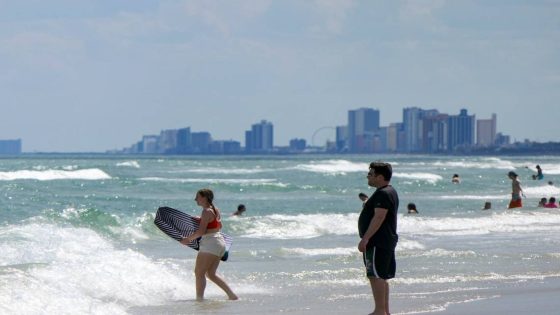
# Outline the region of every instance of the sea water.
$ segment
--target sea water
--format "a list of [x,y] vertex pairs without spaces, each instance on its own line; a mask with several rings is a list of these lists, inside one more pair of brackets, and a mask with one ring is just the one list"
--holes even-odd
[[[362,203],[358,198],[358,192],[373,193],[366,180],[369,161],[382,160],[392,163],[394,172],[392,183],[401,197],[398,219],[397,276],[391,282],[392,314],[409,314],[445,310],[450,304],[495,298],[504,289],[531,284],[537,287],[543,280],[560,278],[560,209],[536,208],[541,197],[560,197],[560,157],[485,157],[381,155],[230,156],[143,157],[137,156],[37,156],[0,159],[0,314],[202,314],[286,313],[291,314],[355,314],[371,312],[373,301],[358,249],[357,222]],[[209,281],[205,303],[196,302],[193,269],[197,253],[166,236],[153,225],[156,208],[166,205],[198,215],[200,211],[193,199],[197,190],[207,187],[215,192],[215,204],[222,210],[224,231],[235,238],[229,259],[218,270],[242,300],[227,302],[225,294]],[[506,210],[511,190],[511,182],[505,174],[514,169],[520,176],[525,196],[523,209]],[[545,179],[540,181],[530,179],[538,163],[544,169]],[[410,202],[417,204],[419,215],[407,215],[406,206]],[[241,217],[230,216],[242,202],[248,211]],[[461,184],[450,183],[455,172],[461,176]],[[481,210],[486,200],[492,203],[492,210]]]

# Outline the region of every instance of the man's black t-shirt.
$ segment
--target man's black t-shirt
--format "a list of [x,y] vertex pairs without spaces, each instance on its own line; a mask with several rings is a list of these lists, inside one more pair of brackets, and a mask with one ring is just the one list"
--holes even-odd
[[369,248],[374,246],[391,250],[395,249],[398,240],[397,229],[397,213],[399,202],[398,195],[396,191],[392,186],[388,185],[377,189],[373,195],[368,199],[360,214],[358,222],[359,236],[363,237],[367,230],[375,214],[375,208],[383,208],[389,210],[381,226],[369,241],[367,247]]

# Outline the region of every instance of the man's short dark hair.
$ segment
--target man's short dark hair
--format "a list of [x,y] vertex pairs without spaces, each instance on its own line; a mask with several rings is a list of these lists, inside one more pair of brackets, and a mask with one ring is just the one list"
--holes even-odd
[[373,170],[374,174],[378,175],[382,175],[386,181],[390,181],[392,177],[392,168],[391,164],[379,161],[375,161],[370,163],[370,170]]

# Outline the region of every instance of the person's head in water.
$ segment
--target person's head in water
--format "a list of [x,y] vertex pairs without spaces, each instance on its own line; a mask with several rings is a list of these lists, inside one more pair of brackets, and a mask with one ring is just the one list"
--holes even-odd
[[485,202],[483,209],[483,210],[487,210],[491,209],[491,202],[487,202],[489,201]]
[[246,208],[244,204],[240,204],[237,206],[237,210],[236,213],[235,211],[233,215],[239,215],[243,214],[246,210]]
[[418,211],[416,207],[415,203],[410,203],[407,205],[408,213],[418,213]]
[[458,174],[454,174],[452,178],[452,182],[455,183],[459,183],[460,181],[459,175]]
[[544,207],[547,202],[547,198],[545,197],[541,198],[541,199],[538,204],[538,207]]
[[368,199],[368,197],[365,193],[361,192],[358,195],[359,199],[364,202]]

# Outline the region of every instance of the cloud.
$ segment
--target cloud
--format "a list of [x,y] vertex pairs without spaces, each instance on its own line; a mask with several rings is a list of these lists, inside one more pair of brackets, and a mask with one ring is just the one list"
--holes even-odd
[[195,1],[189,0],[184,2],[184,9],[187,16],[198,18],[206,25],[223,35],[228,36],[247,19],[252,19],[261,15],[269,9],[271,1],[260,0],[252,1],[244,1],[240,0],[236,1],[231,0],[227,1]]
[[321,33],[331,35],[337,35],[342,33],[344,29],[344,25],[349,12],[351,10],[355,7],[354,1],[348,0],[316,0],[313,4],[312,10],[317,12],[320,19],[320,23],[316,24],[311,27],[311,31],[314,33]]
[[399,16],[401,21],[420,20],[429,20],[433,19],[434,13],[440,9],[445,5],[445,0],[408,0],[403,2],[403,4],[400,9]]

